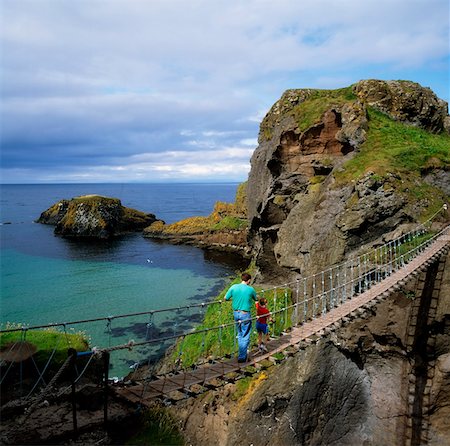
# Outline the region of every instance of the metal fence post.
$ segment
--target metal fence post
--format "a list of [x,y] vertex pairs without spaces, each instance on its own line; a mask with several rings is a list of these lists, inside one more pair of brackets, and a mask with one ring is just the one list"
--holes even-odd
[[103,365],[104,371],[103,369],[104,383],[104,402],[104,425],[105,429],[107,427],[108,419],[108,390],[109,392],[108,385],[109,374],[110,356],[110,352],[108,351],[104,351],[103,354]]

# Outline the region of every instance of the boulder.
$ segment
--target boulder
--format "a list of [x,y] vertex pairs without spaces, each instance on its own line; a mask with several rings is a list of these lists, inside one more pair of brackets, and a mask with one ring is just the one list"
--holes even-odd
[[436,133],[444,131],[447,127],[448,104],[436,96],[431,89],[423,87],[417,83],[409,81],[385,81],[384,80],[362,80],[356,84],[354,90],[361,101],[389,115],[394,119],[414,125]]

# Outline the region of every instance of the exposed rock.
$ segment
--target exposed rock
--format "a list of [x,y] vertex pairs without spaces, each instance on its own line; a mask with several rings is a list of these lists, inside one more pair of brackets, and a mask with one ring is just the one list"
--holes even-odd
[[[450,259],[447,253],[434,267],[437,272],[432,279],[428,273],[410,281],[405,287],[371,309],[364,318],[356,318],[325,338],[255,376],[244,396],[237,398],[237,384],[228,384],[223,388],[205,393],[200,397],[179,402],[172,412],[177,418],[188,443],[202,445],[216,444],[221,445],[251,444],[268,445],[331,445],[350,446],[358,444],[369,446],[404,444],[413,437],[419,441],[410,444],[425,444],[423,437],[432,445],[448,444],[450,437],[449,406],[450,384],[450,279],[450,270],[444,266]],[[426,348],[420,351],[415,348],[424,339]],[[413,384],[425,379],[425,388]],[[431,303],[435,298],[437,302],[436,313]],[[437,336],[436,350],[429,347],[434,343]]]
[[424,176],[424,181],[442,190],[446,195],[450,196],[450,171],[446,171],[438,168],[439,169],[432,170]]
[[[253,154],[247,190],[248,202],[249,238],[260,281],[277,283],[316,272],[343,260],[349,255],[394,239],[428,216],[448,199],[448,165],[445,157],[435,161],[430,157],[412,173],[393,168],[378,169],[377,162],[342,181],[347,162],[358,157],[370,135],[370,116],[374,107],[397,121],[436,132],[443,131],[448,120],[446,104],[429,91],[413,83],[366,81],[353,86],[354,97],[345,89],[336,93],[310,90],[288,90],[272,108],[261,123],[258,147]],[[447,272],[440,277],[436,272],[425,275],[373,309],[366,319],[360,318],[339,329],[327,339],[309,347],[261,375],[243,397],[234,403],[226,396],[236,392],[234,385],[205,394],[203,398],[179,403],[174,411],[179,417],[187,441],[193,444],[329,445],[355,445],[403,444],[413,437],[412,445],[424,444],[423,438],[428,438],[429,444],[447,444],[450,437],[448,402],[450,380],[447,369],[450,333],[448,298],[450,291]],[[440,300],[434,318],[430,309],[435,305],[429,301],[438,295]]]
[[76,414],[78,431],[75,437],[72,420],[73,412],[70,395],[59,389],[61,393],[58,397],[52,395],[29,413],[23,410],[12,417],[6,417],[2,411],[2,422],[0,426],[0,441],[2,445],[27,445],[72,444],[92,445],[97,444],[124,444],[126,437],[126,431],[129,427],[130,421],[136,418],[135,411],[123,402],[109,396],[108,413],[108,429],[104,428],[103,390],[97,386],[89,385],[80,385],[76,392],[77,408]]
[[[368,321],[356,321],[329,339],[309,347],[260,375],[251,389],[235,403],[226,396],[235,393],[233,385],[227,390],[210,392],[201,399],[177,405],[176,414],[182,419],[187,438],[193,444],[203,445],[216,443],[220,445],[251,444],[272,445],[312,445],[397,444],[399,432],[399,418],[404,412],[402,382],[404,376],[403,365],[407,359],[405,353],[407,319],[404,312],[410,304],[407,299],[399,296],[394,300],[377,306],[376,315]],[[216,401],[214,406],[224,408],[220,413],[206,402]],[[197,429],[198,424],[205,426],[216,426],[216,429]],[[384,341],[389,338],[396,339],[391,346]]]
[[[252,377],[240,382],[228,383],[218,389],[199,393],[196,398],[182,398],[173,406],[167,408],[176,420],[176,426],[184,434],[185,444],[229,446],[240,444],[258,444],[262,446],[327,445],[352,446],[358,444],[367,446],[405,444],[412,436],[423,440],[411,444],[447,445],[450,438],[449,408],[450,382],[450,271],[445,265],[450,259],[448,253],[434,264],[434,274],[425,273],[409,282],[405,287],[371,309],[364,318],[357,318],[326,337]],[[59,397],[47,407],[41,406],[29,417],[21,415],[2,423],[0,434],[4,444],[63,444],[71,435],[71,407],[65,397]],[[111,421],[107,432],[102,429],[102,389],[91,385],[77,392],[80,444],[124,444],[131,432],[130,410],[111,397],[108,411]],[[414,350],[415,344],[425,337],[424,349],[421,354],[426,366],[414,367],[418,360],[418,352]],[[412,411],[417,400],[421,412],[414,432],[411,427]],[[423,390],[410,384],[425,378],[426,386]],[[427,348],[435,337],[436,349]],[[88,437],[81,433],[91,431]]]
[[55,225],[55,234],[61,235],[67,237],[88,237],[101,239],[105,239],[113,237],[123,233],[137,231],[141,230],[153,222],[158,221],[154,214],[148,214],[126,207],[122,206],[121,201],[115,198],[110,198],[97,195],[88,195],[66,200],[61,200],[42,213],[37,222],[51,225]]
[[[406,231],[426,214],[429,208],[437,208],[447,201],[449,192],[448,165],[444,154],[439,159],[427,154],[416,174],[384,166],[365,154],[365,163],[371,167],[341,179],[349,161],[358,157],[370,131],[369,107],[379,110],[396,120],[437,132],[443,131],[448,105],[436,97],[430,90],[412,82],[367,80],[346,89],[325,91],[319,90],[288,90],[274,105],[261,123],[258,146],[252,157],[248,185],[249,244],[258,269],[257,277],[262,281],[294,280],[300,274],[304,277],[342,260],[356,250],[364,249],[387,240],[394,227]],[[425,196],[426,184],[430,186]]]
[[396,120],[403,121],[423,128],[432,132],[443,132],[446,128],[446,123],[448,112],[448,104],[435,96],[431,89],[423,87],[416,83],[409,81],[392,81],[370,80],[364,80],[359,82],[355,86],[355,92],[362,101],[389,115]]

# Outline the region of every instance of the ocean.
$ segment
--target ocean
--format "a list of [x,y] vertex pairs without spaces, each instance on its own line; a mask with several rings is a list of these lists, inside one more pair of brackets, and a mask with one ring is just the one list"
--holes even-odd
[[[120,199],[125,206],[154,214],[168,224],[192,216],[205,216],[210,214],[216,201],[234,202],[237,184],[176,184],[62,184],[40,185],[1,185],[0,231],[1,249],[1,322],[3,329],[7,322],[32,326],[37,325],[107,317],[188,305],[211,301],[218,293],[245,265],[238,256],[143,238],[140,233],[129,234],[110,241],[86,241],[65,239],[54,235],[52,226],[34,223],[41,213],[57,201],[87,194],[97,194]],[[116,345],[129,340],[141,341],[149,336],[149,326],[154,336],[164,337],[177,331],[173,328],[188,329],[200,319],[194,312],[177,317],[164,313],[158,316],[111,320],[105,325],[104,321],[94,324],[77,325],[75,330],[84,330],[91,337],[91,345],[99,346]],[[150,353],[149,348],[135,352],[120,353],[113,358],[113,374],[125,375],[131,366],[145,359]],[[151,354],[162,355],[167,345],[152,350]]]

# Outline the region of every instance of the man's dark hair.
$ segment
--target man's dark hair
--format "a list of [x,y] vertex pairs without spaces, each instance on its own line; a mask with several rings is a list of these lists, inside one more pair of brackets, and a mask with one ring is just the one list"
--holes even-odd
[[242,273],[241,277],[242,281],[246,282],[250,280],[251,279],[251,275],[247,273]]

